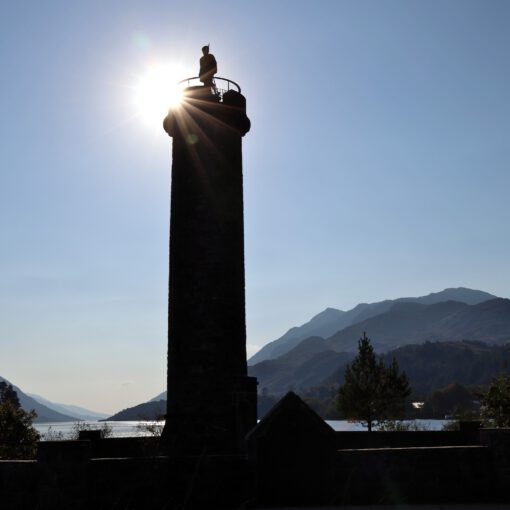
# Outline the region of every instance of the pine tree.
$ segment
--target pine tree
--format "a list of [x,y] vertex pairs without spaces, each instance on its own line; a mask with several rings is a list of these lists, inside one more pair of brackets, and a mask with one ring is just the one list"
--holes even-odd
[[382,359],[377,357],[368,337],[364,332],[358,343],[358,354],[351,364],[346,367],[344,384],[340,388],[338,392],[338,407],[348,419],[361,422],[371,432],[374,426],[380,425],[386,421],[400,418],[403,412],[406,399],[411,393],[407,376],[404,372],[400,373],[396,359],[386,368]]

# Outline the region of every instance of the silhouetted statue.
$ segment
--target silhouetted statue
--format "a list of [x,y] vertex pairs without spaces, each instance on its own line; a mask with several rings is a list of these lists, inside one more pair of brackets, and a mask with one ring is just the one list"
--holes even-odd
[[203,56],[200,59],[200,65],[199,78],[202,83],[206,86],[211,87],[213,86],[213,78],[217,71],[217,63],[214,55],[209,53],[209,45],[202,47]]

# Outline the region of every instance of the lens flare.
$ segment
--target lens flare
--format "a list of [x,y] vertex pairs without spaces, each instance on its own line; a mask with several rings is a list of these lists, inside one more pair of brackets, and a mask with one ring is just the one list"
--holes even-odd
[[146,50],[147,49],[151,46],[151,42],[150,40],[145,34],[141,33],[136,33],[133,38],[133,41],[136,47],[142,50]]
[[135,95],[134,99],[138,116],[150,125],[159,127],[163,119],[166,115],[169,109],[178,105],[182,97],[182,88],[177,85],[178,80],[182,78],[182,74],[178,68],[173,66],[155,65],[148,69],[146,74],[140,78],[135,88]]

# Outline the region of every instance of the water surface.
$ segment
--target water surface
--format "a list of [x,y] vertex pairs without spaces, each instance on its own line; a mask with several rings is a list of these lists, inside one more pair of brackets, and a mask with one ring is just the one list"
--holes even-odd
[[[110,421],[106,422],[90,421],[83,421],[81,422],[65,422],[43,423],[35,423],[34,426],[45,439],[69,439],[76,432],[77,428],[88,428],[99,429],[105,425],[112,430],[110,437],[139,437],[153,435],[147,428],[156,423],[151,421]],[[325,421],[336,431],[364,431],[368,430],[360,424],[343,420],[329,420]],[[416,422],[427,430],[441,430],[447,420],[416,420]],[[165,422],[157,422],[162,425]]]

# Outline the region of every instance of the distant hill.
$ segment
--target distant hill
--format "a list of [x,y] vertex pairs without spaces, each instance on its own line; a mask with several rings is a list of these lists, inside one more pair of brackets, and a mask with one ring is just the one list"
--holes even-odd
[[395,303],[414,303],[429,305],[449,301],[455,301],[471,305],[479,304],[497,297],[493,295],[483,291],[460,287],[458,288],[449,288],[439,292],[420,297],[406,297],[393,300],[387,300],[371,304],[363,303],[348,311],[343,311],[332,308],[328,308],[314,317],[309,321],[301,326],[292,328],[280,338],[269,343],[248,360],[248,365],[254,365],[259,362],[269,359],[276,359],[290,350],[306,338],[316,336],[327,338],[348,327],[389,311]]
[[408,344],[419,344],[429,341],[450,341],[471,340],[498,344],[510,342],[510,299],[497,298],[474,305],[468,305],[460,302],[450,301],[429,305],[407,302],[396,302],[388,312],[364,320],[339,332],[326,340],[334,351],[356,352],[358,338],[365,330],[377,351],[383,352]]
[[68,404],[55,403],[35,394],[26,394],[28,395],[40,403],[57,412],[71,416],[77,420],[92,421],[104,419],[109,415],[105,413],[101,413],[77,406]]
[[[414,393],[425,395],[441,388],[447,387],[453,383],[459,383],[466,386],[477,386],[484,385],[500,374],[510,372],[510,344],[500,345],[489,345],[482,342],[462,341],[458,342],[427,342],[421,345],[409,345],[401,347],[384,355],[385,362],[390,362],[394,357],[397,361],[400,369],[405,371],[409,378]],[[339,366],[332,374],[323,381],[324,386],[337,385],[343,381],[343,373],[346,366]]]
[[394,356],[402,370],[406,371],[410,378],[413,389],[416,393],[427,394],[436,389],[445,387],[455,382],[468,386],[477,386],[487,384],[500,373],[510,373],[510,344],[500,345],[489,345],[482,342],[462,341],[458,342],[428,342],[422,345],[410,345],[399,348],[385,356],[388,362]]
[[164,391],[155,397],[149,400],[149,402],[156,402],[160,400],[167,400],[167,391]]
[[308,322],[301,326],[292,328],[280,338],[269,343],[248,360],[248,364],[252,365],[261,361],[268,359],[274,359],[284,354],[295,346],[302,340],[308,337],[313,336],[327,337],[346,326],[350,323],[350,319],[349,312],[346,312],[332,308],[328,308],[315,316]]
[[249,375],[258,378],[260,391],[268,391],[273,394],[282,394],[288,391],[321,385],[327,375],[331,374],[337,367],[344,365],[352,360],[355,354],[344,352],[336,352],[330,349],[327,341],[320,337],[310,337],[291,350],[276,359],[266,360],[249,367]]
[[124,421],[147,420],[154,420],[159,419],[166,414],[166,400],[160,400],[158,401],[151,401],[137,405],[133,407],[125,409],[107,418],[106,421]]
[[[38,402],[38,401],[26,394],[18,387],[13,384],[12,386],[16,391],[22,408],[27,411],[36,410],[37,418],[33,421],[37,423],[50,422],[63,422],[76,421],[75,417],[58,412]],[[12,385],[8,380],[0,376],[0,380]]]
[[[359,337],[366,331],[378,353],[391,351],[398,354],[398,348],[410,344],[423,344],[427,342],[459,342],[465,340],[500,345],[510,343],[510,300],[498,298],[474,305],[450,301],[427,305],[411,302],[395,302],[389,311],[350,326],[326,339],[319,337],[311,337],[302,341],[290,351],[272,360],[266,360],[249,367],[249,374],[258,378],[260,389],[265,388],[269,393],[278,394],[291,389],[309,388],[320,384],[336,371],[336,381],[342,380],[345,364],[356,354]],[[453,381],[446,379],[437,382],[436,387],[445,386]]]

